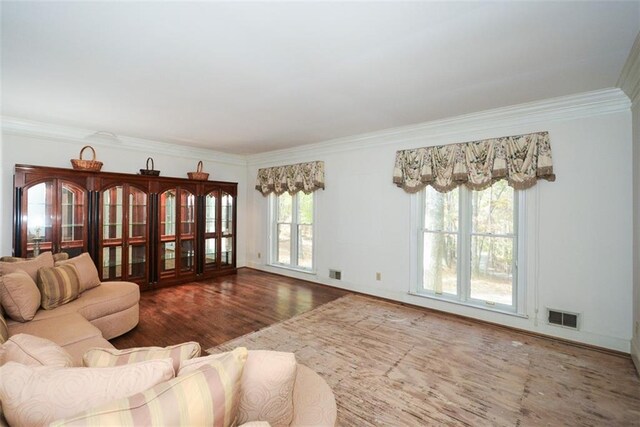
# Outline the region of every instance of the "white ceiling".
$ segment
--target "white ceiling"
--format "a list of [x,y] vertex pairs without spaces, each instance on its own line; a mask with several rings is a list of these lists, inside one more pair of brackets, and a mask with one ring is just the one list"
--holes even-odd
[[493,108],[615,86],[640,26],[640,1],[620,2],[159,2],[2,2],[2,115],[119,134],[240,154],[252,154],[464,114]]

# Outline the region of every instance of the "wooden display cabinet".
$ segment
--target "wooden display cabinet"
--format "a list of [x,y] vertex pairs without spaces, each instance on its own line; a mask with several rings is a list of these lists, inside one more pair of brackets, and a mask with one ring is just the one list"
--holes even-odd
[[236,271],[236,240],[237,184],[212,181],[195,181],[186,179],[101,172],[88,172],[69,169],[22,165],[16,165],[14,180],[14,255],[31,257],[38,251],[68,252],[71,257],[88,251],[97,267],[102,280],[124,280],[136,282],[144,288],[152,288]]

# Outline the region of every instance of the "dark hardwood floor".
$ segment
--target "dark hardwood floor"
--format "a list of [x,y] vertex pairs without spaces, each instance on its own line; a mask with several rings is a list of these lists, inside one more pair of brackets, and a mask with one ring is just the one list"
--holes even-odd
[[154,290],[141,293],[139,325],[129,332],[110,341],[118,349],[145,346],[165,346],[188,341],[198,341],[203,350],[313,309],[349,293],[338,289],[244,268],[239,270],[237,274]]

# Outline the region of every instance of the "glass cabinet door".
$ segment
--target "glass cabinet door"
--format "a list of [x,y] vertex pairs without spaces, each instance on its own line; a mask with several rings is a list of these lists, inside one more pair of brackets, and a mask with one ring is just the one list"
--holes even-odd
[[128,243],[127,247],[128,251],[128,261],[127,276],[129,279],[146,278],[147,256],[147,194],[136,188],[130,187],[128,201]]
[[112,280],[122,278],[123,248],[124,244],[123,233],[123,197],[124,191],[123,186],[114,186],[102,192],[102,280]]
[[217,257],[217,241],[218,239],[216,234],[217,208],[217,191],[211,191],[205,197],[205,233],[204,237],[205,241],[204,256],[204,264],[205,268],[212,268],[216,266],[217,262],[216,255]]
[[59,247],[60,251],[68,253],[72,257],[79,255],[83,252],[86,235],[85,230],[86,226],[85,211],[85,191],[81,188],[73,184],[63,182],[61,185],[60,221],[60,243]]
[[160,194],[160,228],[159,232],[160,240],[160,273],[174,272],[176,267],[176,189],[169,189]]
[[180,272],[186,272],[194,271],[195,265],[195,194],[183,189],[180,192],[180,234],[179,238],[180,242]]
[[26,227],[26,253],[22,256],[29,257],[37,256],[40,252],[53,250],[53,229],[54,207],[54,181],[47,181],[29,187],[26,192],[26,209],[23,221]]
[[127,184],[110,187],[102,192],[102,227],[101,256],[102,280],[127,280],[143,282],[147,279],[147,254],[148,228],[147,209],[148,197],[146,192]]
[[233,196],[225,192],[222,192],[221,203],[221,265],[232,265],[233,263],[233,216],[233,208],[234,200]]

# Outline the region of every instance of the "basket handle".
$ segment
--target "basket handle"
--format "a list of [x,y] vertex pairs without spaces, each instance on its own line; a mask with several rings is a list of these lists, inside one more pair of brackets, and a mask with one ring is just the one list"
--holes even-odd
[[[146,162],[146,169],[148,170],[153,170],[154,168],[154,160],[150,157],[149,157]],[[149,161],[151,161],[151,169],[149,167]]]
[[197,167],[197,172],[202,172],[203,166],[203,162],[201,161],[199,161]]
[[92,160],[93,161],[95,161],[96,155],[95,151],[93,147],[89,145],[87,145],[82,148],[80,152],[80,160],[83,160],[83,153],[87,148],[91,149],[93,155]]

